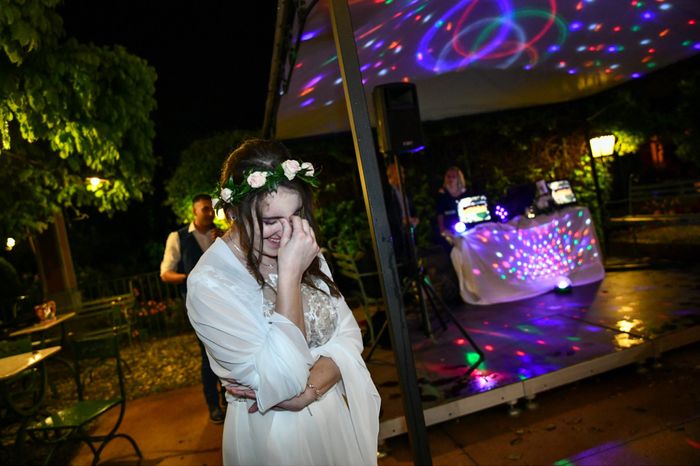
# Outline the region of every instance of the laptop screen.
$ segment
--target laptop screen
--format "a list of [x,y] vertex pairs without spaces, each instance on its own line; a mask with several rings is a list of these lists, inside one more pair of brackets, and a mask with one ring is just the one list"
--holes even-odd
[[576,198],[574,193],[568,181],[566,180],[561,180],[548,183],[549,188],[552,194],[552,198],[556,206],[561,206],[568,205],[576,203]]
[[472,224],[490,221],[491,217],[486,196],[481,195],[462,198],[458,202],[457,209],[460,221],[465,224]]

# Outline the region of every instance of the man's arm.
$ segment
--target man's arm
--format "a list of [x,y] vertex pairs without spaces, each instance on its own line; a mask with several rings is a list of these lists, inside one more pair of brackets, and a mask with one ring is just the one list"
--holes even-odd
[[167,283],[180,284],[185,283],[187,278],[187,274],[176,272],[181,258],[180,243],[178,231],[170,233],[167,239],[164,254],[163,260],[161,264],[160,276],[162,281]]
[[161,279],[163,282],[177,284],[181,284],[185,283],[187,278],[187,274],[183,273],[179,273],[174,271],[167,271],[161,274]]

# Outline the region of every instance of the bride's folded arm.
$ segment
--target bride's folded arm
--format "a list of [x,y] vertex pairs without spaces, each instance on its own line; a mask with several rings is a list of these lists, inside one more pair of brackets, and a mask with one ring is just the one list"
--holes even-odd
[[190,320],[198,336],[207,348],[213,370],[221,379],[231,379],[256,391],[259,410],[264,412],[281,402],[302,393],[306,388],[309,371],[317,358],[310,353],[305,339],[298,327],[281,315],[273,314],[269,321],[253,314],[249,309],[256,306],[244,302],[230,288],[208,281],[190,279],[188,284],[187,309]]

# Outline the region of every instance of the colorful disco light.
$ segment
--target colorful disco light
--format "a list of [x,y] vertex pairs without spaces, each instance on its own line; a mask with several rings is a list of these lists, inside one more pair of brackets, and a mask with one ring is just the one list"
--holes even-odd
[[509,216],[509,214],[507,210],[503,207],[499,205],[498,204],[495,208],[495,215],[503,222],[507,221]]
[[453,229],[456,233],[461,234],[465,232],[467,228],[466,229],[466,224],[462,222],[457,222],[453,227]]
[[570,279],[566,277],[562,276],[557,279],[555,290],[557,294],[567,294],[571,292],[572,288],[572,284]]

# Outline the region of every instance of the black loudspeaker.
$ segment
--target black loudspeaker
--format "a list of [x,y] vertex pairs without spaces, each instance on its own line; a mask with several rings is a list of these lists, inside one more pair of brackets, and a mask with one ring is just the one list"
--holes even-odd
[[400,83],[390,83],[377,86],[373,89],[373,99],[376,113],[377,129],[380,151],[385,154],[417,152],[424,148],[422,130],[415,84],[399,82]]

